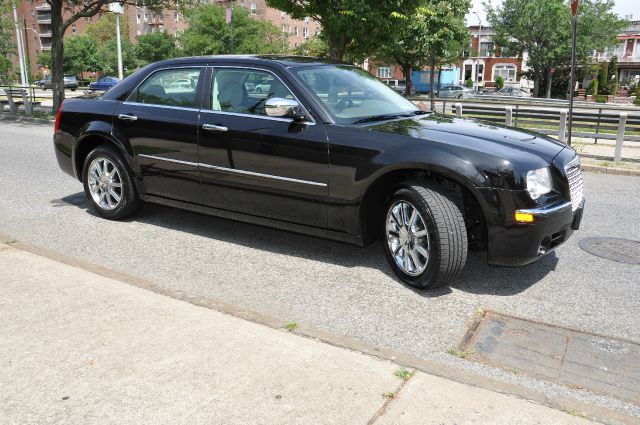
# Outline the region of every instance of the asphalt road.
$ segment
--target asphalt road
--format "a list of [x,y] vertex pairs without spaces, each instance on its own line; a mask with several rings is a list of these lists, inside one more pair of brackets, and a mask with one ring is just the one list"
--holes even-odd
[[414,291],[394,278],[379,244],[362,248],[151,205],[130,221],[114,222],[97,218],[88,211],[80,183],[60,171],[54,158],[50,127],[0,122],[0,234],[151,281],[166,288],[182,291],[190,296],[215,299],[232,305],[322,329],[335,334],[357,338],[373,344],[527,386],[632,413],[640,417],[640,408],[605,396],[587,393],[480,365],[447,354],[446,349],[459,343],[477,309],[485,309],[608,336],[623,338],[640,343],[640,267],[595,257],[577,247],[580,239],[589,236],[608,236],[640,240],[640,178],[585,174],[587,205],[582,229],[554,253],[533,264],[522,268],[487,267],[484,253],[471,252],[463,275],[453,287],[433,292]]

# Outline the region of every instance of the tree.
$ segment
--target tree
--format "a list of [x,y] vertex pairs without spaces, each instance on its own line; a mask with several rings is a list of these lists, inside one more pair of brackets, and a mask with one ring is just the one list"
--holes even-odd
[[419,65],[427,64],[431,65],[431,86],[432,108],[434,107],[435,77],[436,70],[449,63],[456,62],[462,53],[463,47],[469,41],[468,32],[465,25],[464,18],[470,7],[470,0],[422,0],[420,4],[411,15],[407,16],[403,25],[397,27],[393,39],[382,47],[378,56],[382,59],[398,63],[401,67],[406,80],[406,94],[410,94],[412,85],[411,76],[412,70]]
[[[118,75],[117,44],[117,38],[113,38],[99,46],[96,54],[98,62],[97,70],[102,72],[106,75]],[[123,38],[121,41],[123,68],[126,71],[134,69],[138,66],[135,55],[135,48],[128,38]]]
[[[64,98],[64,84],[63,80],[64,70],[64,49],[63,38],[65,33],[70,26],[79,19],[94,16],[102,12],[106,12],[107,5],[113,0],[44,0],[50,5],[51,9],[52,47],[51,46],[52,62],[52,75],[53,109],[54,112],[58,110]],[[122,4],[130,4],[142,7],[158,8],[175,6],[181,0],[123,0],[118,2]]]
[[603,61],[600,66],[600,69],[598,75],[598,85],[600,93],[605,94],[607,94],[608,80],[609,69],[609,65],[607,61]]
[[267,0],[268,5],[288,13],[292,18],[299,19],[309,17],[321,23],[322,27],[320,38],[328,45],[329,55],[332,59],[343,60],[348,56],[355,61],[364,59],[392,41],[399,26],[407,23],[406,16],[411,15],[418,5],[420,0],[389,0],[381,1],[359,0]]
[[[488,19],[496,33],[494,39],[496,43],[522,55],[525,51],[529,54],[528,64],[534,83],[534,95],[539,96],[541,79],[546,78],[547,95],[550,95],[554,68],[569,64],[571,55],[571,21],[570,0],[504,0],[500,6],[494,7],[489,3],[484,3]],[[601,50],[616,43],[616,35],[629,23],[612,12],[614,0],[581,0],[578,14],[577,53],[578,62],[584,61],[595,51]]]
[[6,56],[14,52],[15,48],[14,40],[12,32],[13,28],[13,23],[10,17],[10,11],[11,3],[7,0],[0,0],[0,83],[5,84],[10,83],[12,71],[12,63]]
[[87,35],[77,35],[67,39],[65,49],[66,51],[63,62],[63,67],[64,73],[77,76],[81,76],[84,71],[97,71],[99,67],[99,60],[97,55],[98,51],[97,45],[94,39]]
[[[189,26],[179,38],[183,53],[187,55],[203,55],[228,54],[232,52],[231,45],[231,28],[225,19],[225,8],[215,4],[201,4],[184,11]],[[233,11],[233,53],[282,53],[283,36],[279,28],[269,22],[261,21],[251,18],[247,9],[237,6]]]
[[[98,45],[100,45],[116,38],[116,29],[117,21],[115,13],[106,13],[99,18],[98,20],[94,21],[86,27],[86,34],[95,40]],[[120,15],[120,31],[122,39],[127,38],[129,31],[127,13]]]
[[294,48],[293,52],[295,55],[308,56],[323,58],[328,57],[329,53],[329,49],[326,43],[320,38],[316,36]]
[[137,37],[137,43],[135,47],[135,56],[137,60],[143,64],[146,64],[174,57],[176,52],[176,48],[175,37],[163,32],[155,32]]

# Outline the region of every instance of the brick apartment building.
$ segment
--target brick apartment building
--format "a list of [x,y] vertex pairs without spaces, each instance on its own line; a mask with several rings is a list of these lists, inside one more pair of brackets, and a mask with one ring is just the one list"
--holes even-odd
[[[32,76],[37,76],[41,73],[37,63],[37,57],[42,51],[51,49],[51,15],[50,6],[43,0],[23,0],[17,7],[18,19],[21,25],[24,46]],[[258,19],[268,21],[280,28],[283,33],[287,35],[287,44],[283,44],[283,50],[293,49],[319,33],[321,28],[320,23],[308,18],[301,20],[292,19],[289,15],[276,9],[268,7],[265,0],[205,0],[205,2],[214,3],[226,7],[245,7],[250,11],[250,15]],[[159,13],[144,7],[138,7],[134,5],[127,5],[125,9],[125,15],[128,20],[129,33],[128,37],[133,44],[138,36],[158,31],[177,36],[187,28],[187,23],[180,12],[172,9],[166,9]],[[71,25],[65,33],[65,37],[84,33],[87,25],[100,18],[98,16],[87,18],[82,18]],[[17,55],[11,55],[11,59],[17,68]]]

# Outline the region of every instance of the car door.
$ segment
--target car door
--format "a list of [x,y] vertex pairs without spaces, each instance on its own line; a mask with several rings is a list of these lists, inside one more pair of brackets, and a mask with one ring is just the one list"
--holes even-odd
[[298,100],[278,75],[271,70],[239,67],[214,67],[209,77],[200,122],[200,155],[203,203],[233,211],[294,223],[320,227],[325,227],[327,223],[328,143],[324,125],[308,120],[304,122],[295,122],[290,118],[275,118],[267,115],[264,106],[266,99],[277,97]]
[[[199,88],[203,82],[204,67],[178,67],[158,70],[151,73],[126,100],[119,105],[114,120],[114,131],[121,137],[129,141],[138,162],[144,188],[147,194],[173,199],[188,201],[197,199],[199,194],[198,147],[197,143],[199,110],[201,98]],[[175,81],[184,78],[188,78],[195,82],[194,86],[177,88],[172,86]]]

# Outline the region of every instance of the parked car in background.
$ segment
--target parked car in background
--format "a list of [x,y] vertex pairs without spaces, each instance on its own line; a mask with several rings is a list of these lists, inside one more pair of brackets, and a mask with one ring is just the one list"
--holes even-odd
[[[346,242],[361,246],[380,240],[391,267],[400,279],[418,288],[433,288],[451,283],[463,270],[469,247],[486,251],[489,264],[519,266],[535,261],[565,242],[580,225],[584,202],[580,159],[572,147],[539,133],[423,111],[357,66],[301,57],[269,56],[211,56],[169,60],[149,65],[128,77],[101,97],[67,99],[59,110],[54,128],[55,155],[62,170],[82,182],[88,203],[96,214],[107,219],[122,219],[137,212],[146,201]],[[245,82],[270,80],[269,94],[245,91]],[[191,79],[199,83],[189,88],[174,89],[169,86],[178,79]]]
[[450,85],[452,86],[447,86],[440,89],[438,94],[440,98],[446,98],[465,99],[471,96],[473,91],[471,89],[464,86],[456,85]]
[[[79,85],[77,80],[75,76],[65,75],[63,80],[65,89],[70,89],[71,91],[75,91]],[[48,75],[46,78],[35,82],[35,84],[43,90],[50,89],[52,88],[52,82],[51,75]]]
[[518,87],[503,87],[503,88],[493,93],[489,93],[490,95],[499,96],[522,97],[531,97],[531,94],[525,91]]
[[106,91],[114,86],[120,81],[117,77],[106,76],[101,78],[96,81],[89,84],[90,90],[97,91]]
[[399,93],[400,94],[404,94],[406,91],[406,80],[382,80],[382,81],[395,91]]

